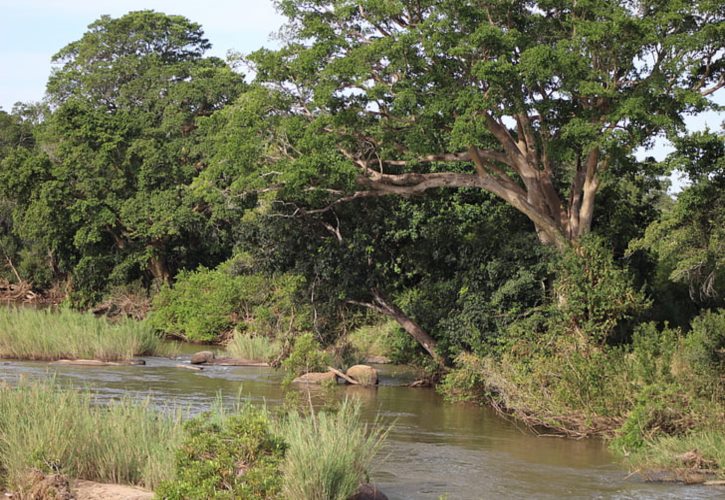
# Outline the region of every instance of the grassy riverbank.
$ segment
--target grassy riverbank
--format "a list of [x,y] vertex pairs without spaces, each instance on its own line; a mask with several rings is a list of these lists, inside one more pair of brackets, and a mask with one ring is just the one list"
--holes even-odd
[[105,406],[95,405],[91,393],[47,383],[23,383],[17,387],[0,386],[0,486],[13,491],[28,491],[33,471],[62,474],[69,477],[109,483],[137,485],[156,490],[160,497],[170,499],[224,497],[257,499],[278,497],[281,493],[296,498],[327,498],[344,500],[350,496],[365,479],[368,469],[385,436],[385,430],[369,429],[360,423],[360,406],[346,401],[337,412],[304,416],[294,413],[276,417],[264,408],[241,405],[233,412],[218,407],[185,422],[180,415],[159,412],[147,403],[124,399]]
[[182,437],[182,422],[179,416],[161,414],[146,404],[123,399],[107,406],[94,405],[91,393],[61,388],[57,383],[26,383],[16,387],[0,386],[0,469],[3,475],[2,480],[9,489],[21,490],[30,486],[26,483],[29,471],[36,469],[46,472],[59,472],[70,477],[110,483],[132,484],[153,488],[162,482],[173,478],[174,452]]
[[0,311],[0,358],[49,361],[61,359],[95,359],[103,361],[116,361],[129,359],[136,356],[161,354],[161,339],[146,323],[130,320],[120,320],[113,322],[87,314],[66,310],[55,311],[24,308],[5,308]]
[[644,322],[635,328],[631,345],[614,347],[576,340],[549,330],[532,339],[522,328],[519,338],[512,338],[502,352],[486,356],[467,354],[457,357],[457,367],[445,379],[440,389],[451,399],[477,401],[491,405],[536,429],[545,429],[574,437],[600,436],[609,440],[611,449],[620,455],[632,469],[647,476],[692,482],[696,476],[702,480],[725,477],[725,357],[725,310],[704,313],[693,320],[688,332]]

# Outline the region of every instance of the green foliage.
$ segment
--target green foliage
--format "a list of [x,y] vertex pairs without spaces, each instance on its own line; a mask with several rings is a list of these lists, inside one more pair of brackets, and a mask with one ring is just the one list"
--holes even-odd
[[161,353],[161,340],[147,323],[126,319],[110,322],[103,318],[96,318],[91,313],[83,314],[64,309],[57,312],[47,310],[3,308],[0,312],[0,357],[27,360],[90,359],[106,361],[126,360],[136,356],[157,355]]
[[210,499],[237,498],[254,499],[277,498],[282,482],[279,470],[286,446],[282,438],[273,432],[267,411],[246,405],[231,415],[205,413],[184,424],[185,437],[176,453],[175,478],[160,485],[156,492],[159,498],[170,499]]
[[660,329],[654,322],[637,325],[633,334],[630,358],[632,372],[637,381],[643,386],[658,383],[666,384],[672,380],[672,367],[673,359],[682,332],[665,327]]
[[559,302],[555,307],[554,312],[563,329],[586,337],[595,343],[604,344],[615,334],[615,328],[625,320],[629,319],[644,311],[650,305],[641,291],[634,290],[632,279],[627,270],[618,267],[601,239],[587,237],[575,248],[565,252],[556,264],[556,280],[554,284],[554,290]]
[[[52,109],[46,109],[34,130],[34,148],[17,148],[3,160],[1,191],[15,203],[12,233],[32,250],[31,255],[46,255],[55,278],[71,276],[76,304],[87,305],[98,300],[107,286],[138,280],[166,282],[177,269],[196,267],[199,263],[216,264],[230,253],[229,225],[208,220],[204,205],[188,189],[203,163],[198,144],[202,137],[197,131],[198,121],[233,99],[244,88],[243,79],[219,59],[202,57],[210,45],[199,25],[179,16],[169,16],[151,11],[139,11],[114,19],[106,15],[90,25],[84,36],[60,50],[53,60],[56,66],[46,88]],[[33,275],[26,277],[41,285],[46,282]]]
[[0,459],[1,483],[10,488],[21,487],[24,476],[31,467],[49,473],[61,473],[70,477],[108,483],[136,484],[152,489],[173,476],[173,451],[181,439],[182,425],[179,417],[158,412],[147,402],[138,403],[125,398],[105,406],[97,405],[90,393],[61,387],[55,382],[45,383],[23,383],[13,388],[0,384]]
[[725,371],[725,309],[720,309],[716,311],[706,311],[692,320],[691,330],[682,343],[678,358],[679,378],[698,395],[716,402],[725,404],[725,379],[723,375]]
[[172,335],[194,342],[213,342],[226,332],[232,329],[235,323],[235,316],[242,313],[245,300],[252,303],[260,303],[264,298],[258,294],[262,287],[264,280],[263,276],[241,277],[233,277],[221,270],[210,270],[203,267],[194,271],[180,272],[173,287],[165,285],[153,299],[153,311],[150,316],[149,321],[156,329],[168,335]]
[[299,336],[295,339],[293,347],[288,357],[282,363],[282,367],[285,372],[285,382],[289,382],[296,377],[304,373],[326,371],[330,363],[330,359],[329,354],[324,351],[321,346],[312,333],[308,332]]
[[[653,477],[662,477],[661,471],[668,471],[668,479],[683,481],[687,483],[702,481],[702,475],[709,475],[706,479],[725,478],[725,434],[721,427],[691,432],[681,436],[660,436],[656,438],[647,446],[636,449],[627,457],[626,462],[635,470],[654,471]],[[644,476],[649,477],[645,471]]]
[[[397,363],[405,359],[404,349],[400,347],[402,343],[408,343],[411,339],[405,333],[400,331],[400,327],[397,322],[390,320],[363,325],[356,328],[348,334],[347,339],[362,358],[373,356],[382,356],[387,357]],[[415,348],[415,344],[412,344],[412,348]]]
[[283,425],[284,433],[288,447],[282,468],[284,497],[315,500],[346,500],[353,495],[361,483],[367,482],[368,473],[388,431],[377,422],[372,429],[359,423],[361,408],[359,402],[345,400],[336,413],[320,412],[305,418],[296,413],[291,414]]
[[301,283],[298,277],[287,275],[268,277],[261,274],[232,275],[234,260],[214,270],[203,268],[192,271],[183,271],[178,275],[174,286],[164,286],[153,299],[153,311],[149,319],[152,326],[161,332],[193,342],[217,342],[236,328],[243,333],[248,331],[252,336],[281,337],[296,332],[306,325],[307,317],[305,309],[297,306],[294,297]]

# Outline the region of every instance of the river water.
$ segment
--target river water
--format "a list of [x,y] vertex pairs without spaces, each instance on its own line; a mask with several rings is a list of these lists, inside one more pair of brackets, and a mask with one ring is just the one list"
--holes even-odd
[[[725,490],[718,487],[649,483],[628,476],[627,472],[598,440],[575,441],[551,437],[538,437],[501,418],[489,409],[471,405],[446,403],[434,390],[400,387],[412,375],[403,367],[381,366],[381,385],[376,388],[343,386],[333,389],[333,398],[356,397],[364,403],[364,418],[373,423],[378,414],[383,423],[393,424],[388,440],[370,477],[392,499],[483,499],[516,498],[548,499],[561,498],[676,499],[725,498]],[[283,403],[284,395],[280,385],[281,374],[269,368],[239,367],[207,367],[199,372],[176,368],[180,361],[161,358],[146,358],[146,366],[92,367],[62,366],[28,362],[0,362],[0,380],[14,385],[22,378],[34,379],[54,377],[60,382],[89,388],[101,399],[111,399],[126,395],[150,399],[156,404],[166,407],[180,406],[191,411],[202,411],[220,397],[230,405],[241,395],[243,399],[272,407]],[[319,402],[322,397],[318,389],[310,393],[311,400]],[[306,390],[297,389],[303,398],[309,397]]]

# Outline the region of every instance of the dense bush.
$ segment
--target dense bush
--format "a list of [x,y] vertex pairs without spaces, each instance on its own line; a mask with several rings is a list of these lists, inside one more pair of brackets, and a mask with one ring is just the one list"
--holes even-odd
[[298,307],[293,299],[301,283],[299,278],[289,275],[270,277],[259,274],[234,274],[234,260],[213,270],[203,268],[179,274],[173,287],[164,286],[153,299],[153,311],[150,317],[151,324],[161,332],[193,342],[219,342],[234,330],[249,331],[257,335],[276,337],[299,330],[306,325],[308,317],[304,307]]
[[283,483],[278,470],[285,451],[284,440],[271,431],[271,422],[266,411],[245,405],[238,413],[226,416],[222,413],[204,413],[185,424],[185,439],[176,453],[175,478],[160,485],[156,492],[158,497],[170,500],[205,500],[211,498],[236,498],[255,499],[276,498]]
[[[574,436],[601,434],[614,438],[611,448],[625,454],[634,465],[663,464],[676,458],[669,450],[680,450],[685,442],[704,442],[707,446],[698,452],[703,460],[722,470],[725,463],[713,443],[722,442],[725,425],[725,400],[723,388],[723,324],[725,310],[714,312],[707,311],[693,320],[688,333],[650,323],[637,325],[630,345],[617,347],[586,342],[548,331],[533,336],[513,327],[507,348],[484,357],[463,353],[456,360],[456,367],[445,378],[439,389],[450,399],[474,401],[491,404],[503,412],[511,414],[534,427],[541,426]],[[683,440],[680,444],[670,438]]]
[[289,355],[282,363],[282,367],[286,374],[284,379],[286,383],[298,376],[305,373],[312,372],[326,371],[331,361],[329,354],[324,351],[319,343],[315,338],[313,334],[308,332],[303,334],[296,338],[292,349]]

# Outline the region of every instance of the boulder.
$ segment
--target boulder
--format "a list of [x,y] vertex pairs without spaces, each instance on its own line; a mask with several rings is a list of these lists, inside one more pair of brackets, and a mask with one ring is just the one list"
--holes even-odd
[[304,374],[294,379],[292,383],[317,384],[322,384],[323,382],[330,381],[336,382],[337,378],[333,372],[327,371],[329,372],[312,372]]
[[211,361],[215,359],[215,354],[211,351],[200,351],[192,355],[191,360],[191,364],[203,364]]
[[347,500],[388,500],[388,497],[383,493],[374,485],[368,483],[364,483],[366,484],[361,484],[355,494]]
[[378,382],[378,373],[376,369],[366,365],[355,365],[347,369],[346,375],[362,385],[376,385]]

